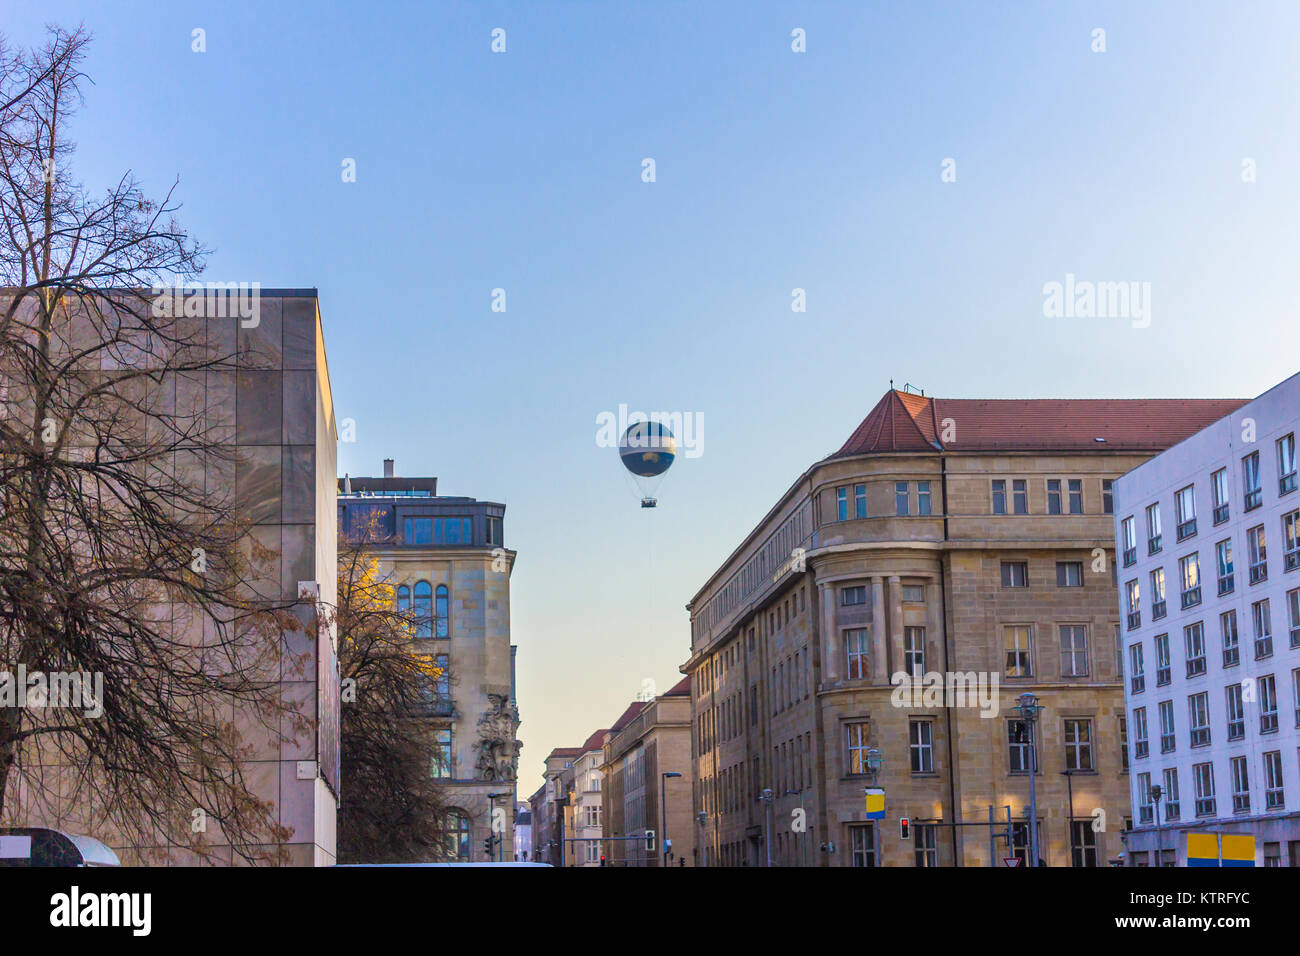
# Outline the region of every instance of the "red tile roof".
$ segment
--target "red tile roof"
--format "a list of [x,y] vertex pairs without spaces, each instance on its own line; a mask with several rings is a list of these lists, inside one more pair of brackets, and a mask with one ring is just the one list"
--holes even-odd
[[[840,449],[828,458],[885,452],[1040,451],[1158,451],[1170,447],[1239,408],[1249,399],[942,399],[891,390],[884,395]],[[951,440],[944,442],[941,436],[951,427]]]
[[675,697],[682,696],[690,696],[691,676],[687,675],[670,689],[664,696],[671,696]]
[[560,757],[581,756],[585,751],[581,748],[556,748],[552,750],[547,759],[554,757]]
[[616,733],[620,731],[646,706],[646,702],[638,701],[633,701],[613,725],[609,729],[609,733]]
[[602,749],[604,737],[609,731],[608,729],[600,729],[591,734],[579,750],[580,753],[586,753]]

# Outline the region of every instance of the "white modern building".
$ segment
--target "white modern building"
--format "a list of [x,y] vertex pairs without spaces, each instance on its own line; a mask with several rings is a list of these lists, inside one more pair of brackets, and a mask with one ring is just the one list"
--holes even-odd
[[1297,488],[1296,436],[1300,429],[1300,378],[1300,373],[1121,477],[1114,484],[1118,575],[1133,824],[1125,839],[1129,865],[1186,865],[1187,833],[1254,834],[1257,866],[1300,866],[1300,492]]

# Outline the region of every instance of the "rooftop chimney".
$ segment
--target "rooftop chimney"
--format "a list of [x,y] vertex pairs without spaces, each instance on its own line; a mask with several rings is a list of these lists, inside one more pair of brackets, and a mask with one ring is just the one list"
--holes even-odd
[[394,478],[394,459],[388,458],[384,460],[384,478]]

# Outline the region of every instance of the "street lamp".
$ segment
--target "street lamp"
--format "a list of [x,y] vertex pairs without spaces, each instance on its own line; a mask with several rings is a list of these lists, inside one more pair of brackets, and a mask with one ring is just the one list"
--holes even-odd
[[1067,769],[1061,774],[1067,777],[1067,785],[1069,805],[1069,827],[1071,859],[1071,867],[1075,866],[1075,849],[1074,814],[1072,788],[1072,777],[1076,771],[1071,769]]
[[490,836],[497,840],[497,862],[501,862],[501,856],[503,840],[496,834],[495,825],[496,821],[495,814],[495,804],[496,800],[510,795],[509,793],[501,792],[487,794],[490,802],[489,829]]
[[1158,784],[1150,787],[1149,793],[1154,805],[1154,811],[1156,834],[1156,859],[1155,864],[1157,868],[1163,866],[1162,855],[1162,848],[1161,829],[1159,809],[1159,803],[1163,795],[1163,788]]
[[660,838],[662,845],[661,855],[664,867],[668,867],[669,842],[667,838],[666,823],[666,780],[670,778],[679,778],[683,775],[678,772],[662,772],[661,777],[661,829]]
[[1039,858],[1038,850],[1036,792],[1035,778],[1037,771],[1037,751],[1034,733],[1034,724],[1041,709],[1036,696],[1027,692],[1020,695],[1017,709],[1026,727],[1030,751],[1030,815],[1029,828],[1031,861],[1030,866],[1037,867]]
[[[801,847],[801,867],[807,867],[807,852],[808,832],[805,810],[804,825],[804,830],[801,841],[799,840]],[[785,795],[793,795],[801,798],[803,790],[800,788],[795,790],[789,790],[785,791]],[[805,809],[800,807],[801,810]]]
[[700,837],[697,850],[698,865],[702,867],[706,866],[705,828],[707,819],[707,813],[701,809],[697,815],[700,831]]
[[877,776],[883,762],[883,759],[879,750],[875,748],[869,748],[866,753],[866,768],[871,775],[871,785],[873,788],[877,786]]
[[765,788],[761,791],[760,798],[766,805],[766,826],[765,830],[766,858],[766,866],[770,868],[772,865],[771,842],[771,825],[772,804],[774,796],[773,791],[769,788]]

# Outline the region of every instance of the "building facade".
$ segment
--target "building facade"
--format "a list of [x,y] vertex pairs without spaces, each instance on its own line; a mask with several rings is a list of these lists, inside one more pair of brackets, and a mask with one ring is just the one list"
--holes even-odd
[[[690,680],[688,676],[663,695],[631,704],[606,735],[603,750],[603,796],[605,807],[605,851],[607,866],[698,866],[695,814],[691,794],[691,713]],[[647,831],[653,831],[653,850],[646,842]],[[680,775],[664,778],[666,772]]]
[[504,546],[504,504],[438,494],[436,477],[397,477],[392,459],[386,460],[383,477],[346,477],[338,481],[338,525],[342,536],[370,535],[381,573],[394,585],[398,607],[418,616],[417,641],[428,646],[444,675],[431,690],[430,718],[438,723],[438,744],[432,760],[435,775],[442,780],[450,812],[448,839],[455,860],[486,861],[485,840],[494,836],[493,859],[512,860],[520,722],[514,678],[514,656],[510,628],[510,579],[517,554]]
[[567,836],[573,838],[566,848],[565,866],[600,866],[603,849],[602,839],[604,818],[602,799],[602,786],[603,742],[608,730],[600,729],[591,734],[580,748],[581,752],[564,776],[569,795]]
[[562,849],[566,835],[568,796],[568,788],[562,778],[567,772],[571,772],[575,761],[581,754],[581,748],[555,748],[547,757],[544,764],[544,783],[529,799],[532,821],[533,861],[561,867],[567,863]]
[[1125,690],[1132,752],[1131,803],[1135,828],[1126,835],[1131,865],[1186,865],[1188,833],[1254,834],[1257,866],[1300,866],[1300,514],[1300,495],[1297,491],[1296,436],[1300,429],[1300,375],[1296,375],[1116,481],[1116,544],[1121,562],[1119,595],[1126,668]]
[[[1226,413],[1241,402],[1081,400],[941,400],[890,389],[839,450],[807,469],[688,604],[692,626],[690,658],[694,805],[704,816],[701,839],[704,865],[985,866],[1030,856],[1029,770],[1036,750],[1038,856],[1047,865],[1095,865],[1117,857],[1129,799],[1113,560],[1112,485],[1115,478]],[[1030,725],[1011,710],[1022,693],[1035,694],[1041,708]],[[865,802],[868,788],[884,790],[883,819]]]
[[[242,319],[225,293],[208,298],[201,314],[170,334],[203,351],[206,371],[160,373],[155,394],[160,404],[148,412],[171,422],[178,480],[192,482],[196,497],[232,495],[235,512],[248,523],[250,546],[265,555],[245,582],[251,606],[290,606],[305,628],[287,636],[277,665],[282,700],[293,701],[310,730],[291,739],[265,730],[263,718],[234,701],[211,700],[212,708],[229,707],[234,725],[248,746],[241,770],[252,794],[271,809],[271,820],[288,835],[273,847],[289,866],[329,865],[335,863],[338,780],[338,679],[336,637],[317,609],[336,601],[335,490],[337,429],[318,300],[315,289],[263,289],[252,302],[256,311]],[[112,848],[125,865],[199,865],[200,857],[186,847],[190,831],[152,845],[132,844],[123,833],[109,832],[85,803],[62,799],[60,756],[29,753],[22,765],[46,768],[51,777],[21,782],[16,799],[8,802],[2,825],[51,827],[94,835]],[[219,635],[212,619],[195,619],[187,608],[175,603],[163,607],[161,619],[171,618],[177,643],[193,642],[196,650]],[[215,826],[204,832],[209,854],[203,862],[229,865],[242,863]],[[212,441],[211,454],[189,451],[184,432]],[[109,375],[127,366],[105,354],[101,371]],[[305,662],[300,670],[279,666],[291,654]],[[70,781],[85,771],[79,765],[68,770]],[[74,329],[80,319],[74,314],[68,319]]]

